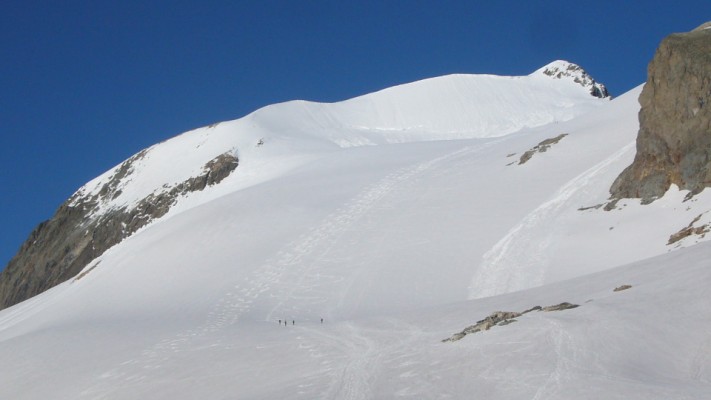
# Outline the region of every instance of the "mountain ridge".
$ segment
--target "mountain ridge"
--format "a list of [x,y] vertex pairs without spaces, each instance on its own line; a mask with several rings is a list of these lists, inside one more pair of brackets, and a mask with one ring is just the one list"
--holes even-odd
[[[505,135],[530,127],[568,119],[595,108],[599,99],[589,96],[597,84],[577,65],[558,60],[526,76],[514,77],[457,74],[427,79],[386,89],[337,103],[287,102],[265,107],[237,120],[219,123],[187,132],[143,150],[83,186],[62,205],[51,219],[39,225],[0,274],[0,308],[12,305],[74,276],[98,256],[151,222],[168,214],[178,203],[189,204],[189,193],[212,192],[216,196],[234,189],[224,188],[216,191],[211,187],[248,166],[255,181],[241,179],[240,187],[258,182],[270,175],[256,169],[273,169],[275,173],[288,170],[314,154],[348,147],[427,140],[446,140]],[[545,74],[546,67],[568,71],[554,79]],[[210,173],[219,177],[210,181]]]

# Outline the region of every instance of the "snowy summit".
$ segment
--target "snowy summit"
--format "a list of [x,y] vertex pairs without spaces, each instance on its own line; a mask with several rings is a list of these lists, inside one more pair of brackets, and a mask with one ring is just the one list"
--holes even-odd
[[571,80],[576,83],[589,90],[590,94],[595,97],[602,98],[609,98],[610,96],[606,88],[603,84],[597,82],[579,66],[575,64],[560,60],[551,63],[543,67],[534,73],[540,73],[558,79],[564,79]]

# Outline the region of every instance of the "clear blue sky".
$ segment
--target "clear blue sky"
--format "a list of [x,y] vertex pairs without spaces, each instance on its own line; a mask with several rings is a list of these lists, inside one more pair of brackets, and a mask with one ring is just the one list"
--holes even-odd
[[187,130],[219,121],[235,119],[268,104],[295,99],[333,102],[405,82],[452,73],[526,74],[555,59],[565,59],[579,64],[617,95],[645,81],[646,67],[661,39],[669,33],[689,30],[711,19],[711,1],[602,1],[580,2],[542,1],[193,1],[62,1],[4,0],[0,6],[0,74],[1,188],[0,270],[38,223],[51,217],[58,206],[84,183],[142,149]]

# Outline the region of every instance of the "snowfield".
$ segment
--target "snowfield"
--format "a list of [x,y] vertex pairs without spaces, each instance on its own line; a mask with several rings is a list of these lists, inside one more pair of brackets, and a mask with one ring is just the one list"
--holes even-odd
[[[704,399],[711,393],[711,270],[708,266],[711,244],[697,234],[668,245],[669,237],[693,222],[697,227],[711,220],[711,196],[707,190],[685,202],[686,193],[672,187],[665,197],[645,206],[632,198],[605,212],[610,184],[634,158],[639,87],[613,100],[595,98],[571,79],[553,79],[540,71],[525,77],[457,75],[424,80],[334,104],[291,102],[267,107],[243,118],[192,131],[150,148],[121,186],[122,193],[96,212],[131,204],[197,174],[205,162],[226,151],[239,156],[240,166],[219,185],[184,196],[170,212],[94,260],[78,277],[0,313],[0,399],[314,399],[459,398],[518,399]],[[443,344],[446,338],[496,311],[519,311],[564,302],[580,305],[572,310],[526,313],[514,322]],[[79,195],[92,196],[112,174],[111,170],[80,189]],[[543,141],[567,134],[522,164],[519,157]]]

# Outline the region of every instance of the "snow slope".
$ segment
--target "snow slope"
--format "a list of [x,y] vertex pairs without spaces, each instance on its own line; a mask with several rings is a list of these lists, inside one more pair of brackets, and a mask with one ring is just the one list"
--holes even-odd
[[[206,163],[226,151],[239,157],[241,170],[239,176],[222,185],[211,198],[278,176],[300,164],[310,161],[315,155],[350,147],[369,145],[502,136],[526,128],[572,119],[609,101],[590,96],[591,82],[575,82],[585,71],[557,79],[544,74],[545,68],[562,68],[576,65],[557,60],[527,76],[507,77],[488,75],[452,75],[428,79],[387,89],[341,102],[331,104],[295,101],[268,106],[240,119],[193,130],[151,147],[132,165],[133,172],[117,189],[121,194],[105,201],[96,213],[100,214],[111,208],[131,207],[152,193],[166,192],[181,182],[199,174]],[[120,164],[80,188],[76,200],[98,194],[120,167]]]
[[[633,158],[640,87],[612,101],[591,98],[583,87],[535,73],[528,77],[454,76],[432,79],[329,105],[295,102],[267,107],[244,118],[185,134],[151,148],[114,205],[131,203],[158,187],[182,180],[207,160],[232,148],[241,158],[237,171],[209,191],[192,193],[168,214],[106,252],[86,268],[84,275],[0,313],[0,398],[107,399],[163,398],[290,399],[442,398],[547,399],[594,398],[646,399],[701,398],[711,391],[711,331],[708,258],[711,247],[693,235],[670,247],[668,237],[700,215],[707,221],[711,203],[707,191],[684,203],[685,194],[675,190],[648,206],[629,199],[610,211],[592,207],[606,202],[608,185]],[[567,301],[582,305],[574,310],[527,314],[516,322],[448,344],[440,341],[496,310],[516,311]],[[522,165],[519,156],[541,142],[564,133],[568,136]],[[504,96],[485,113],[475,114],[489,97]],[[494,110],[505,105],[518,113],[508,121]],[[99,187],[104,175],[81,189],[86,194]],[[612,292],[621,284],[632,284],[628,291]]]

